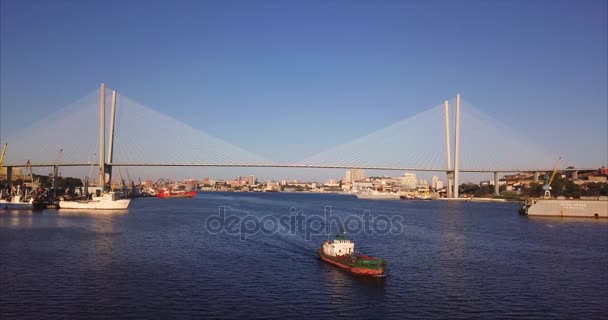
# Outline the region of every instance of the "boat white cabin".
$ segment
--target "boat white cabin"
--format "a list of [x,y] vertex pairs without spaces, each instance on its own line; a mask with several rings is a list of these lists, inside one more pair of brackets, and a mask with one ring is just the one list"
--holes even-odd
[[323,245],[323,253],[329,256],[337,256],[350,255],[354,253],[354,242],[342,236],[338,236],[335,240],[329,241],[325,241]]

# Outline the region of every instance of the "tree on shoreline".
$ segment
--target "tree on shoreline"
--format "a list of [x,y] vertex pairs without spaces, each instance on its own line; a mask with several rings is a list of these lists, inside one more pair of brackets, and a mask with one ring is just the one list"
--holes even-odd
[[[59,189],[64,189],[68,188],[73,189],[81,187],[84,185],[81,179],[72,177],[57,177],[56,182],[56,187]],[[41,188],[50,188],[52,185],[52,176],[40,175],[33,175],[35,181],[39,181]],[[25,180],[22,178],[11,181],[13,186],[19,185],[23,185],[25,182],[29,182],[29,179]],[[0,185],[4,186],[8,185],[7,180],[0,180]]]

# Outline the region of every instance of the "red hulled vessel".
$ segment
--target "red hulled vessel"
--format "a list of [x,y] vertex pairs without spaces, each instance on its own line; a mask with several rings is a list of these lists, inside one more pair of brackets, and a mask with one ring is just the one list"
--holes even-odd
[[161,189],[156,195],[156,197],[161,198],[190,198],[195,197],[196,193],[195,191],[177,190]]
[[384,276],[384,270],[387,262],[381,258],[376,258],[354,252],[354,242],[345,238],[344,235],[337,235],[335,239],[331,241],[325,241],[318,251],[320,258],[325,261],[348,271],[356,275],[371,276],[381,277]]

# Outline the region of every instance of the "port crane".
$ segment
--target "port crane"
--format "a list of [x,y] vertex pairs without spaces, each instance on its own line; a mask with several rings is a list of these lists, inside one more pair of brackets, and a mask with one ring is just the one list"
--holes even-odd
[[121,172],[121,168],[119,166],[118,170],[119,169],[118,171],[121,185],[121,190],[124,190],[125,186],[125,183]]
[[168,186],[170,184],[169,181],[166,180],[162,178],[159,178],[153,185],[154,188],[157,189],[163,188]]
[[59,177],[59,165],[61,162],[63,158],[63,151],[64,150],[60,149],[54,162],[53,167],[52,187],[52,191],[56,189],[56,184],[57,180]]
[[30,160],[29,159],[26,163],[26,167],[29,171],[29,174],[31,183],[31,187],[34,188],[34,182],[33,173],[33,169],[32,169]]
[[7,147],[7,143],[5,143],[1,154],[0,157],[0,168],[2,168],[2,166],[5,155]]
[[91,180],[91,176],[93,172],[93,169],[95,164],[94,160],[96,157],[96,153],[93,153],[91,162],[90,160],[89,162],[90,166],[89,165],[89,170],[87,175],[87,179],[90,180]]
[[128,180],[129,185],[131,186],[132,190],[135,189],[135,185],[134,182],[131,177],[129,172],[128,168],[125,168]]
[[[5,143],[3,147],[2,153],[0,155],[0,172],[2,169],[2,165],[4,160],[7,147],[7,143]],[[1,190],[0,188],[0,198],[3,198],[4,196],[4,190]],[[7,177],[8,180],[8,175]],[[8,172],[6,173],[8,174]]]
[[40,185],[39,183],[39,179],[37,183],[34,182],[33,171],[30,160],[27,160],[26,164],[26,168],[29,169],[30,183],[30,191],[28,191],[27,186],[24,182],[25,189],[24,187],[24,194],[27,198],[31,197],[33,198],[37,198],[37,187],[38,189]]
[[543,186],[544,194],[544,198],[551,198],[551,192],[549,191],[553,188],[551,188],[551,184],[553,181],[559,168],[560,163],[561,161],[561,157],[560,157],[557,162],[551,175],[548,173],[545,174],[545,182]]

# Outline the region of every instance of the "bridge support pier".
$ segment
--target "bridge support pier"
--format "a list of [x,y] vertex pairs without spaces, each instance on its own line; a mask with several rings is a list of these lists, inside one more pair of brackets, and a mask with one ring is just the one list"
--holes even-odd
[[447,178],[446,185],[446,197],[448,198],[452,198],[453,196],[453,172],[451,171],[447,171],[446,174],[446,180]]
[[539,171],[538,173],[537,171],[533,173],[533,181],[534,183],[538,183],[539,181]]
[[453,177],[454,179],[453,172],[449,170],[451,170],[451,156],[450,145],[449,120],[449,104],[446,99],[444,102],[445,127],[445,137],[446,155],[447,167],[448,171],[446,171],[446,198],[453,198]]
[[499,195],[500,194],[499,190],[499,172],[494,172],[494,193],[495,195]]
[[577,170],[573,170],[572,172],[571,170],[571,175],[570,177],[572,181],[578,180],[578,172]]
[[460,102],[460,94],[457,94],[456,98],[455,129],[455,139],[454,143],[455,147],[454,156],[454,189],[453,198],[459,198],[459,168],[460,146],[460,107],[461,109]]
[[116,108],[117,94],[116,90],[112,90],[112,94],[111,111],[109,139],[108,151],[107,156],[107,162],[105,166],[105,171],[106,175],[105,180],[107,184],[111,186],[113,182],[112,179],[112,166],[107,164],[113,162],[113,148],[114,138],[115,118]]

